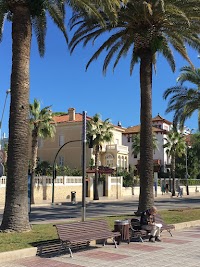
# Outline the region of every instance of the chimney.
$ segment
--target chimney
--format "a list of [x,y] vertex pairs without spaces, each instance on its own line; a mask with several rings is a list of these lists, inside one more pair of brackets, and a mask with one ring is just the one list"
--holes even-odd
[[75,119],[75,108],[69,108],[68,111],[69,117],[69,121],[74,121]]

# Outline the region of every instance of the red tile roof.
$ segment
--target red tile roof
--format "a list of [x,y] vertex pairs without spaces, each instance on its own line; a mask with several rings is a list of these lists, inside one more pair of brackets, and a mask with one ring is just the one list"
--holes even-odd
[[165,119],[158,114],[156,117],[152,118],[152,122],[161,121],[166,123],[167,124],[171,125],[173,123]]
[[[78,113],[76,113],[75,116],[75,120],[71,120],[70,122],[68,113],[67,115],[54,116],[53,118],[56,124],[57,123],[72,122],[82,122],[82,114]],[[92,118],[87,116],[86,119],[89,120]]]
[[[140,132],[140,125],[135,126],[131,127],[130,127],[125,130],[124,133],[125,134],[135,134]],[[165,132],[165,130],[155,127],[152,126],[152,131],[155,132]]]

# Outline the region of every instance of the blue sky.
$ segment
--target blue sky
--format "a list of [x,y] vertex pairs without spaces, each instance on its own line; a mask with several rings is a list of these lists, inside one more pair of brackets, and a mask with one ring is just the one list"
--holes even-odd
[[[85,49],[80,45],[71,56],[69,52],[64,38],[56,27],[49,21],[46,42],[46,52],[44,58],[40,58],[34,34],[33,34],[30,69],[30,103],[35,97],[41,101],[42,107],[52,105],[52,111],[62,111],[67,112],[69,107],[74,107],[77,112],[87,111],[88,116],[92,116],[96,113],[100,113],[103,120],[110,118],[113,124],[117,124],[119,120],[124,127],[140,124],[140,98],[139,75],[139,66],[136,66],[131,77],[129,73],[129,57],[124,58],[119,64],[113,74],[111,65],[105,77],[102,72],[103,55],[96,62],[92,63],[87,72],[85,70],[85,66],[96,46],[92,47],[88,45]],[[157,63],[157,72],[153,79],[153,116],[159,114],[172,122],[173,114],[165,114],[167,102],[163,100],[162,96],[165,89],[175,85],[178,74],[181,67],[188,64],[180,56],[175,53],[177,65],[175,73],[172,72],[169,66],[162,56],[158,56]],[[6,22],[4,29],[3,40],[0,46],[0,115],[1,117],[6,91],[10,86],[11,60],[11,23]],[[8,133],[9,106],[10,102],[8,98],[2,125],[2,132]],[[189,49],[189,54],[195,66],[199,67],[200,61],[197,57],[197,52]],[[197,129],[197,116],[195,113],[192,118],[185,123],[188,127]]]

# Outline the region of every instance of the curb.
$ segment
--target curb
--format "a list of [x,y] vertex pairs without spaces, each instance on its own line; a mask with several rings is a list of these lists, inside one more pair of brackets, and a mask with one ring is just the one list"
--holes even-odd
[[175,230],[180,230],[186,228],[194,227],[196,226],[200,226],[200,220],[197,220],[195,221],[184,222],[180,223],[174,224],[175,228]]
[[3,262],[11,261],[23,258],[28,257],[36,256],[37,251],[37,247],[31,247],[33,248],[28,248],[11,251],[3,252],[0,253],[0,260],[1,264]]

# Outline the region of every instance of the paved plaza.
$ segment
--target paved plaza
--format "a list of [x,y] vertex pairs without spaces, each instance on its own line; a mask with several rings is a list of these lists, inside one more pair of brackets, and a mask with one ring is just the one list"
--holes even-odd
[[73,252],[73,258],[70,258],[69,253],[50,255],[41,257],[37,256],[33,257],[20,259],[10,262],[1,263],[0,267],[87,267],[125,267],[129,266],[144,267],[156,266],[161,267],[175,266],[200,267],[200,227],[196,227],[179,230],[174,230],[172,238],[167,232],[163,232],[162,237],[162,242],[150,243],[148,240],[143,243],[139,242],[132,242],[129,244],[122,242],[116,249],[110,241],[106,246],[99,245],[91,246],[87,249],[80,249]]

